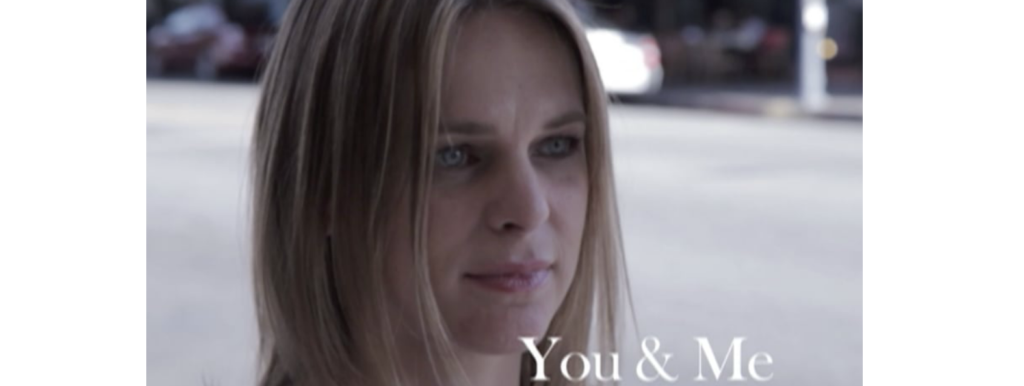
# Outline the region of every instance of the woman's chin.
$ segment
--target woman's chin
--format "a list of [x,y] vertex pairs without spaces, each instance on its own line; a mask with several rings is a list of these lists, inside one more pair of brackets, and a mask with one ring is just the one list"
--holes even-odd
[[490,312],[468,317],[460,321],[452,331],[453,337],[457,345],[464,349],[483,354],[495,355],[508,354],[518,354],[525,351],[526,347],[520,338],[527,337],[539,338],[545,334],[552,317],[551,313],[539,310],[521,309],[515,309],[498,312]]

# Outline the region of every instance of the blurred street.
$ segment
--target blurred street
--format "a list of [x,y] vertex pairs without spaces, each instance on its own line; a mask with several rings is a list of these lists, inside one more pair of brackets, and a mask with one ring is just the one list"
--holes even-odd
[[[762,374],[775,373],[770,385],[861,385],[862,377],[861,122],[851,121],[770,118],[695,110],[627,105],[611,108],[619,204],[639,333],[661,339],[660,353],[674,353],[666,368],[684,384],[692,384],[698,370],[696,336],[708,336],[721,362],[732,337],[744,336],[742,367],[746,376],[746,360],[757,351],[769,352],[775,364],[760,367]],[[252,385],[255,378],[256,331],[250,291],[247,232],[247,146],[256,105],[256,85],[148,80],[147,87],[147,308],[148,384],[152,386],[209,385]],[[620,367],[624,385],[647,385],[636,378],[638,342],[626,342]],[[719,382],[728,382],[730,363]]]

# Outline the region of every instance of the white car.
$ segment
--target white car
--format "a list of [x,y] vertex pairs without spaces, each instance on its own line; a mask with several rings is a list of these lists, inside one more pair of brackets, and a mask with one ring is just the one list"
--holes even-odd
[[593,51],[605,89],[611,95],[645,95],[657,93],[661,89],[664,73],[661,60],[661,54],[656,40],[649,34],[624,31],[613,27],[608,23],[597,18],[589,8],[578,8],[578,14],[586,29],[587,37]]

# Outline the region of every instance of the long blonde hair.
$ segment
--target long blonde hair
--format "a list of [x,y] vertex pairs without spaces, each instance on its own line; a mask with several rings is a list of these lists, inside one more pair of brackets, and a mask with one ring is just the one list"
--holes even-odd
[[[470,12],[489,7],[514,7],[529,10],[551,21],[575,49],[583,81],[588,130],[586,147],[590,188],[580,259],[574,279],[546,334],[563,338],[551,352],[548,374],[553,385],[569,382],[556,373],[559,360],[571,351],[588,352],[595,341],[602,353],[617,350],[621,309],[629,300],[614,187],[606,98],[586,37],[568,2],[556,0],[293,0],[290,5],[264,73],[252,149],[254,285],[260,337],[260,386],[406,383],[391,332],[395,323],[386,310],[384,248],[393,221],[409,221],[413,232],[420,325],[437,382],[461,372],[429,283],[425,247],[426,211],[433,159],[432,145],[439,128],[443,64],[459,22]],[[531,357],[523,353],[521,383],[529,384],[535,370]],[[411,192],[411,212],[394,211],[404,192]]]

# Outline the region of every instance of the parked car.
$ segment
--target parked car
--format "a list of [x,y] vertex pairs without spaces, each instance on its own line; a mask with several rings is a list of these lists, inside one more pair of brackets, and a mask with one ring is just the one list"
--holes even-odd
[[657,93],[662,85],[664,74],[661,59],[661,52],[656,40],[651,34],[627,31],[614,27],[611,23],[599,18],[585,2],[578,2],[576,8],[579,16],[585,27],[588,40],[592,48],[605,89],[610,94],[628,96],[644,95]]
[[147,74],[158,75],[177,70],[187,70],[202,79],[214,79],[228,72],[255,72],[269,52],[269,47],[273,37],[272,31],[266,26],[244,26],[230,22],[220,7],[209,3],[199,3],[180,8],[169,14],[163,22],[150,29],[147,35]]

